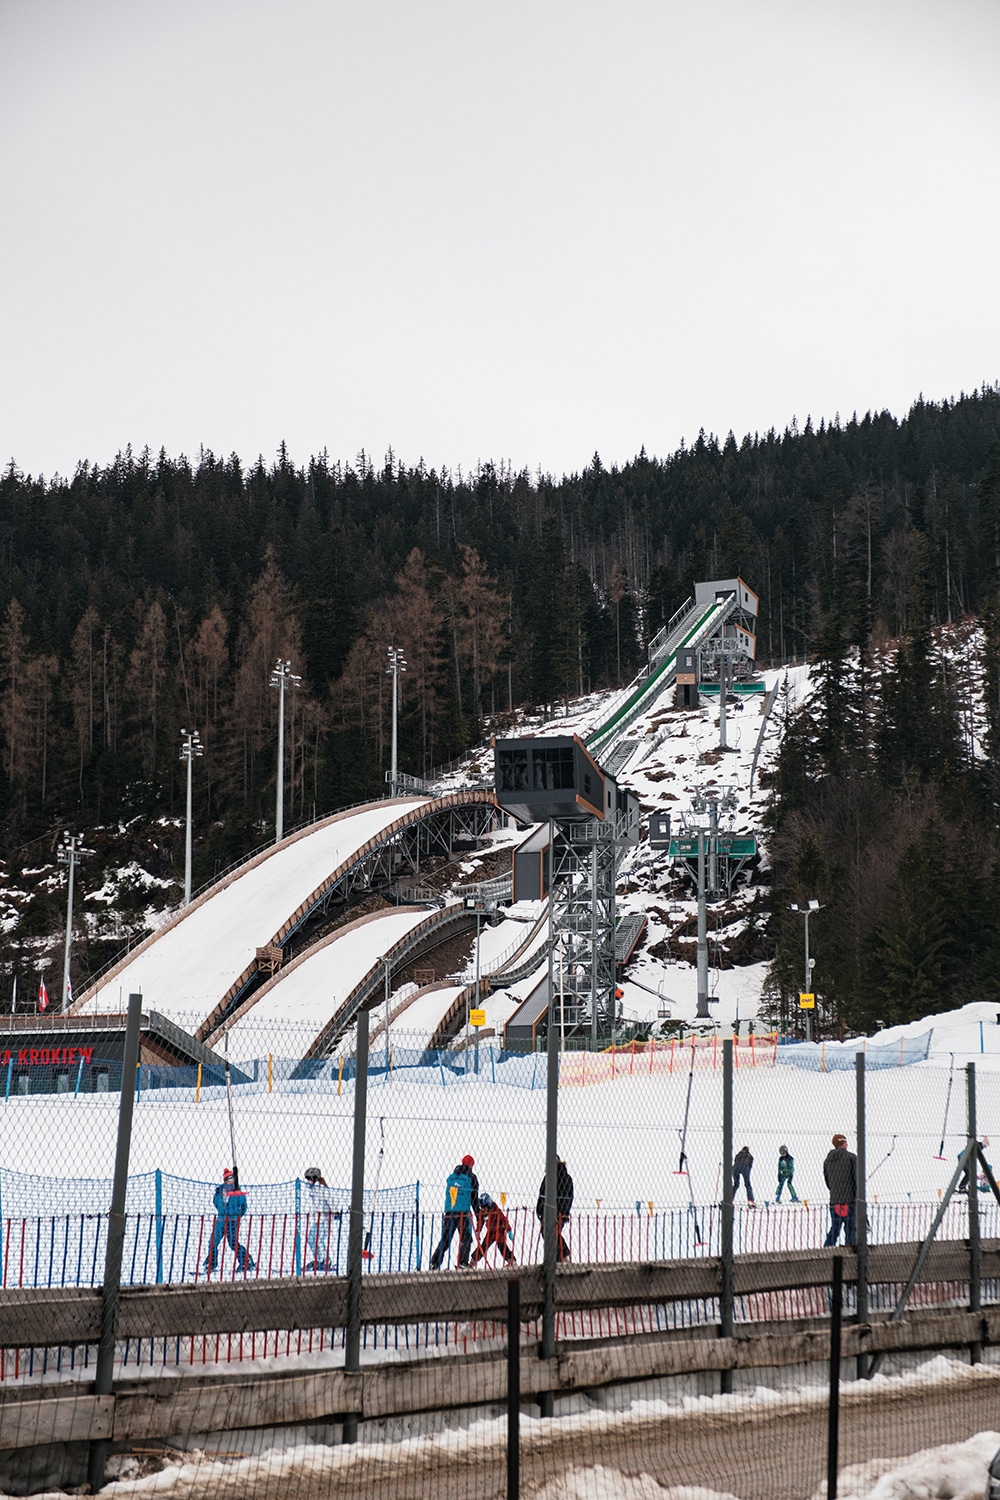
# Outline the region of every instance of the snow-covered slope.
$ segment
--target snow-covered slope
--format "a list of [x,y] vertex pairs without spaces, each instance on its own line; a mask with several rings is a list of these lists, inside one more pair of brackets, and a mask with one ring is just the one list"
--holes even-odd
[[137,949],[134,955],[103,977],[77,1008],[93,1013],[119,1010],[130,992],[141,992],[146,1006],[182,1023],[193,1015],[204,1019],[255,956],[256,947],[266,945],[295,911],[347,857],[398,819],[407,808],[418,809],[430,798],[387,801],[333,817],[292,837],[237,871],[222,888],[214,888]]

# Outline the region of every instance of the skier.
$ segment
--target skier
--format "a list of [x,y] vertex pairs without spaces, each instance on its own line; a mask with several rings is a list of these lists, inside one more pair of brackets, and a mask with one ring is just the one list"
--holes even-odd
[[[573,1181],[563,1159],[557,1156],[556,1186],[557,1236],[557,1259],[561,1262],[571,1260],[570,1250],[563,1235],[563,1227],[568,1221],[572,1209],[574,1192]],[[543,1175],[536,1205],[536,1215],[540,1223],[542,1236],[544,1234],[544,1218],[546,1179]]]
[[789,1152],[786,1145],[781,1145],[779,1149],[778,1172],[778,1180],[775,1201],[780,1203],[783,1188],[787,1186],[793,1203],[799,1202],[793,1183],[794,1171],[794,1159]]
[[225,1239],[234,1252],[237,1269],[244,1271],[253,1271],[255,1264],[247,1249],[239,1243],[239,1220],[247,1213],[247,1200],[245,1192],[237,1186],[233,1168],[226,1168],[223,1173],[222,1182],[216,1187],[213,1197],[216,1215],[205,1269],[211,1273],[215,1269],[219,1247]]
[[735,1199],[741,1181],[743,1182],[749,1206],[756,1207],[755,1201],[750,1178],[750,1173],[754,1159],[748,1146],[744,1145],[733,1159],[733,1195]]
[[333,1220],[342,1220],[342,1211],[334,1210],[328,1184],[319,1167],[308,1167],[303,1174],[307,1187],[303,1198],[308,1226],[306,1251],[311,1252],[312,1260],[303,1266],[304,1271],[326,1272],[335,1269],[328,1261],[333,1232]]
[[485,1258],[486,1251],[494,1245],[499,1249],[505,1264],[515,1264],[515,1257],[507,1242],[511,1234],[511,1227],[508,1219],[500,1205],[494,1202],[489,1194],[483,1193],[479,1199],[479,1210],[476,1227],[478,1245],[472,1257],[472,1266],[477,1265],[480,1260]]
[[457,1230],[459,1234],[458,1268],[468,1268],[472,1241],[472,1222],[479,1209],[478,1179],[473,1171],[474,1158],[467,1154],[447,1178],[441,1238],[431,1257],[431,1269],[438,1270]]
[[836,1244],[843,1228],[846,1246],[854,1246],[856,1242],[855,1205],[857,1195],[856,1156],[847,1150],[847,1141],[843,1134],[837,1133],[832,1138],[832,1149],[826,1156],[823,1169],[825,1181],[830,1193],[830,1205],[831,1223],[824,1245],[828,1247]]

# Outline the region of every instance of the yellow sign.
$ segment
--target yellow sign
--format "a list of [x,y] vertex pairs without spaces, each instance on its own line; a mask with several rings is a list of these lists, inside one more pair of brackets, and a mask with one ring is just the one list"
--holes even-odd
[[470,1009],[470,1024],[474,1027],[483,1027],[486,1023],[486,1013],[484,1009]]
[[800,992],[799,997],[799,1005],[801,1009],[811,1009],[815,1008],[815,993],[804,993]]

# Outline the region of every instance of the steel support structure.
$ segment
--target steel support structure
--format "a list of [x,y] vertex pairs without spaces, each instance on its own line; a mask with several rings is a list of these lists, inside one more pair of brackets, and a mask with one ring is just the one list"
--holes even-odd
[[627,829],[592,820],[557,826],[554,840],[552,932],[561,952],[556,1024],[572,1031],[589,1030],[592,1037],[612,1034],[616,1020],[615,987],[616,882]]

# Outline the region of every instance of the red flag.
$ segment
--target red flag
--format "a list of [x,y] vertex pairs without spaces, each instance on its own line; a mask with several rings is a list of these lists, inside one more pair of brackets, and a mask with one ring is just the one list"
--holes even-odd
[[47,1010],[49,1003],[49,997],[44,983],[44,979],[40,979],[37,1006],[39,1013]]

